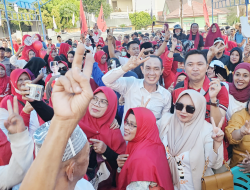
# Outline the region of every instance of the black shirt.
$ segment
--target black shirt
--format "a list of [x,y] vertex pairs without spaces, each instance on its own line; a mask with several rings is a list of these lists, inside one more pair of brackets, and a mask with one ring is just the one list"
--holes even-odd
[[121,45],[127,49],[128,43],[124,43]]
[[[204,47],[203,37],[200,35],[198,36],[200,36],[199,45],[198,43],[198,48],[196,49],[201,50],[201,47]],[[196,35],[192,35],[192,40],[194,43],[196,36]],[[188,33],[187,38],[188,40],[190,35]]]

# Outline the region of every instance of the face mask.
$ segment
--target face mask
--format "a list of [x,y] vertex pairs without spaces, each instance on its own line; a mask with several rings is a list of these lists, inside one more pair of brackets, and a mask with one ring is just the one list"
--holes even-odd
[[126,56],[127,53],[123,51],[121,53],[123,57]]
[[178,37],[180,35],[180,31],[178,34],[177,32],[175,33]]

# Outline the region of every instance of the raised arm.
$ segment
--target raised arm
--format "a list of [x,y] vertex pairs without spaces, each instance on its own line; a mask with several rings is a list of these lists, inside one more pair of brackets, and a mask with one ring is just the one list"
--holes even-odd
[[46,139],[35,160],[30,168],[21,185],[20,190],[54,190],[57,176],[65,148],[69,138],[80,120],[86,112],[89,103],[93,96],[93,95],[89,82],[92,70],[87,64],[83,69],[81,73],[82,59],[85,52],[84,44],[79,44],[76,53],[71,70],[67,72],[65,76],[61,76],[56,82],[53,88],[52,99],[55,113],[50,126]]
[[113,29],[111,33],[111,29],[110,32],[109,32],[107,37],[108,41],[108,47],[110,59],[111,58],[115,57],[118,58],[115,54],[115,51],[114,46],[112,42],[113,42]]
[[165,35],[163,44],[162,44],[155,55],[157,56],[161,56],[161,54],[163,54],[166,48],[168,40],[169,40],[170,36],[170,32],[165,30]]

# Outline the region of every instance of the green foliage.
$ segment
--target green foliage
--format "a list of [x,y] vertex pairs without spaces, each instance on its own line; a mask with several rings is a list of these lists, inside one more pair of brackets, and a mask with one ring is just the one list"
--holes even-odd
[[239,6],[239,17],[235,16],[237,15],[237,8],[236,6],[234,7],[229,7],[228,9],[229,11],[227,12],[229,12],[227,16],[227,20],[229,25],[231,26],[236,23],[239,23],[240,21],[240,17],[245,15],[245,6]]
[[108,4],[106,0],[82,0],[84,8],[84,11],[88,13],[92,13],[95,14],[96,17],[98,17],[100,11],[101,3],[103,7],[104,16],[105,18],[109,17],[109,16],[112,11],[112,7]]
[[134,25],[136,29],[146,28],[147,26],[152,25],[152,22],[156,20],[155,16],[154,15],[152,20],[151,17],[149,13],[141,11],[142,12],[131,13],[129,14],[129,18],[131,21],[132,25]]
[[121,24],[119,27],[123,28],[126,27],[126,24]]

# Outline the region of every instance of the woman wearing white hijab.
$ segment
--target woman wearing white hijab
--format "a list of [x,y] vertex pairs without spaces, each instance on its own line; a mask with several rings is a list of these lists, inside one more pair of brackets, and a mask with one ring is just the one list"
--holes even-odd
[[206,105],[206,100],[201,94],[194,90],[185,90],[178,96],[174,114],[166,113],[157,123],[159,130],[161,140],[166,148],[167,156],[172,176],[175,189],[186,190],[201,190],[201,180],[206,159],[209,157],[208,169],[206,171],[205,176],[213,175],[213,172],[211,168],[217,169],[221,167],[223,162],[223,142],[224,134],[221,129],[224,119],[223,117],[217,128],[212,117],[211,120],[213,125],[205,121]]

